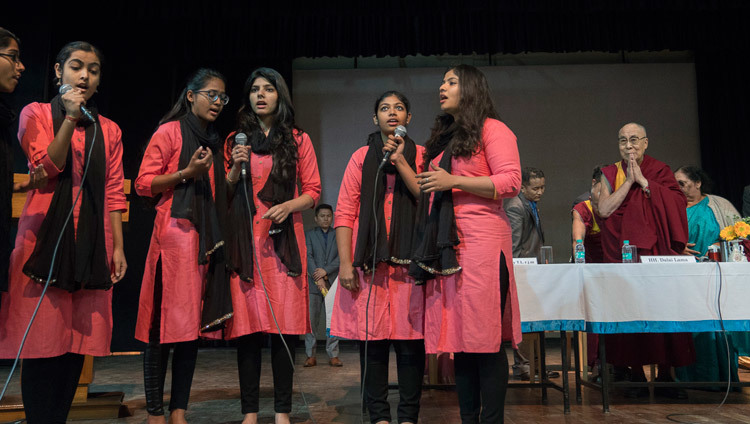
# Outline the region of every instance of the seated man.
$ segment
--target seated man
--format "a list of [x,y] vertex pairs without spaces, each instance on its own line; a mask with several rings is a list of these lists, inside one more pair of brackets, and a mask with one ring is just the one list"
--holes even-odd
[[[605,263],[622,262],[621,247],[626,239],[638,248],[638,255],[681,255],[689,238],[686,210],[687,202],[670,168],[665,164],[645,154],[649,141],[644,127],[635,123],[628,123],[620,129],[618,139],[621,160],[602,169],[599,215],[606,220],[601,232],[601,239]],[[631,381],[646,381],[642,365],[659,364],[658,381],[672,381],[670,367],[688,365],[696,360],[691,334],[687,333],[640,333],[636,334],[619,334],[607,336],[606,344],[607,358],[613,365],[631,366]],[[682,390],[657,386],[655,393],[663,396],[683,398],[688,395]],[[648,395],[648,390],[638,388],[626,392],[631,397]]]

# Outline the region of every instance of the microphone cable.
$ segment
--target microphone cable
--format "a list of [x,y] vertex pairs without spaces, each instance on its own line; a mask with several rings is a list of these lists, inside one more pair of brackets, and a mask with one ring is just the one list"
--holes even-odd
[[[61,240],[75,209],[77,203],[80,197],[90,164],[91,156],[96,139],[98,128],[96,121],[93,121],[94,128],[92,141],[87,154],[87,159],[85,165],[78,192],[75,198],[58,237],[53,253],[47,279],[44,286],[38,302],[35,308],[25,331],[15,359],[0,395],[0,401],[3,399],[15,370],[17,366],[24,346],[32,325],[36,317],[41,304],[44,298],[50,283],[54,266]],[[72,167],[72,164],[67,165]]]
[[372,209],[374,220],[374,230],[373,257],[371,271],[372,275],[370,281],[366,302],[365,315],[364,364],[362,374],[362,378],[360,390],[361,397],[360,410],[360,422],[364,424],[364,417],[363,413],[365,408],[365,384],[367,373],[368,356],[369,320],[369,306],[372,290],[375,280],[377,261],[377,251],[379,224],[377,202],[377,186],[379,181],[379,177],[382,170],[387,161],[382,161],[376,172],[374,184],[375,189],[373,192]]
[[[717,306],[718,317],[725,346],[727,353],[727,387],[723,398],[719,405],[714,408],[712,412],[714,413],[720,409],[724,405],[728,398],[731,388],[731,379],[732,375],[731,368],[732,362],[727,333],[724,324],[721,308],[721,295],[723,284],[723,276],[720,262],[716,262],[718,274],[718,283]],[[695,424],[700,423],[695,421],[680,421],[672,417],[698,415],[694,414],[675,413],[667,415],[666,418],[671,421],[684,424]]]
[[[292,367],[293,379],[296,374],[296,369],[293,357],[291,351],[284,338],[279,325],[263,279],[257,253],[257,248],[256,243],[253,243],[253,258],[264,293],[275,325],[281,340],[285,348]],[[247,190],[246,178],[242,178],[242,190],[248,213],[249,218],[251,223],[250,228],[250,235],[252,240],[255,241],[254,234],[254,228],[252,224],[253,217],[250,213],[250,205]],[[309,405],[300,384],[298,379],[297,382],[301,395],[309,416],[313,424],[317,424],[313,416]],[[286,219],[292,219],[291,213]]]

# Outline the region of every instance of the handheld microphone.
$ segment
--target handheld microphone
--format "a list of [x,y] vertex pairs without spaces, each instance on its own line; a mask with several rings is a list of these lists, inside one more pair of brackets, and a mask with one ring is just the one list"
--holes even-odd
[[[394,136],[397,137],[404,137],[407,135],[407,131],[405,127],[402,125],[400,125],[395,128],[394,132]],[[390,157],[392,152],[390,151],[389,151],[385,153],[381,163],[381,167],[382,166],[387,163]]]
[[[247,137],[245,133],[240,132],[235,135],[235,143],[239,145],[244,146],[247,144]],[[244,161],[241,166],[241,176],[243,180],[246,179],[246,164]]]
[[[80,109],[83,115],[88,119],[93,122],[95,122],[95,120],[93,116],[87,108],[82,104],[80,107]],[[73,88],[70,84],[63,84],[59,89],[59,94],[63,95],[69,91]]]

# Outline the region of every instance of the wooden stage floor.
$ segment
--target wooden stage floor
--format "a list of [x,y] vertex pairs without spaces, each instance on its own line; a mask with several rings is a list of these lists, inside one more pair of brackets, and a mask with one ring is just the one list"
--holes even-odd
[[[611,413],[602,413],[600,393],[584,387],[582,404],[575,404],[574,380],[571,372],[571,414],[563,415],[562,393],[550,389],[547,405],[542,405],[540,389],[509,389],[506,401],[505,423],[667,423],[674,422],[697,423],[750,423],[750,388],[744,388],[742,393],[731,392],[725,405],[716,410],[725,393],[688,389],[689,400],[653,399],[644,398],[636,400],[625,398],[618,389],[612,393]],[[293,423],[312,423],[300,392],[303,391],[316,423],[360,423],[358,351],[353,345],[343,345],[340,357],[345,365],[341,368],[328,367],[325,352],[319,349],[317,367],[303,369],[302,364],[305,358],[303,346],[297,348],[297,371],[295,378],[292,418]],[[190,423],[241,423],[241,418],[235,349],[200,349],[187,418]],[[124,402],[131,415],[113,420],[85,420],[76,422],[93,424],[106,423],[145,423],[146,416],[142,377],[142,356],[114,356],[95,359],[95,376],[91,391],[96,392],[118,391],[125,393]],[[424,390],[422,398],[420,422],[434,424],[460,423],[456,392],[449,389]],[[273,423],[273,398],[269,351],[264,351],[264,358],[261,384],[260,423]],[[559,349],[551,345],[548,349],[548,362],[553,368],[560,369]],[[392,389],[389,394],[394,424],[396,420],[397,391]],[[19,379],[16,375],[9,391],[12,396],[20,393]],[[392,353],[390,381],[395,382],[395,357]],[[4,382],[9,371],[9,366],[1,366],[0,379]],[[740,379],[750,381],[750,372],[740,369]],[[166,389],[168,395],[170,382],[168,373]],[[669,418],[670,414],[688,414],[676,416]]]

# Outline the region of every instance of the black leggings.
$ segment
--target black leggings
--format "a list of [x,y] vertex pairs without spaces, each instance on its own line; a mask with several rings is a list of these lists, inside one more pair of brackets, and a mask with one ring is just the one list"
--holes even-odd
[[51,358],[23,359],[21,382],[22,396],[27,424],[65,424],[77,387],[84,361],[84,355],[68,353],[63,355]]
[[[399,395],[398,411],[398,423],[407,422],[417,423],[419,414],[420,403],[425,364],[425,351],[424,340],[418,340],[373,340],[367,342],[367,373],[365,379],[365,401],[369,414],[371,423],[376,423],[380,421],[391,421],[390,406],[387,400],[388,392],[388,378],[390,345],[393,344],[396,354]],[[360,340],[360,362],[363,372],[365,357],[365,342]]]
[[161,269],[160,259],[156,267],[152,320],[149,332],[149,342],[145,351],[143,366],[146,403],[146,408],[149,415],[164,415],[163,402],[163,394],[170,350],[174,347],[174,353],[172,359],[172,376],[171,395],[169,407],[170,411],[177,409],[187,409],[196,362],[198,346],[198,340],[185,342],[165,344],[160,344],[161,306],[162,292]]
[[502,347],[498,353],[454,353],[454,359],[456,388],[458,393],[461,419],[463,424],[494,424],[503,422],[505,396],[508,382],[508,363],[504,348]]
[[[455,362],[456,389],[458,393],[461,419],[463,424],[495,424],[504,422],[504,404],[508,380],[508,363],[504,348],[501,346],[498,353],[470,353],[460,352],[454,354]],[[505,256],[501,253],[500,266],[501,311],[504,312],[509,284],[509,272],[505,260]]]
[[[238,338],[237,356],[241,397],[242,414],[255,413],[259,412],[259,395],[261,364],[261,350],[265,333],[258,332]],[[271,356],[274,391],[274,408],[276,413],[290,413],[292,408],[292,396],[294,367],[284,346],[281,337],[277,334],[270,334],[271,340]],[[291,352],[293,362],[295,356],[295,344],[299,337],[295,335],[284,335],[284,339]]]

